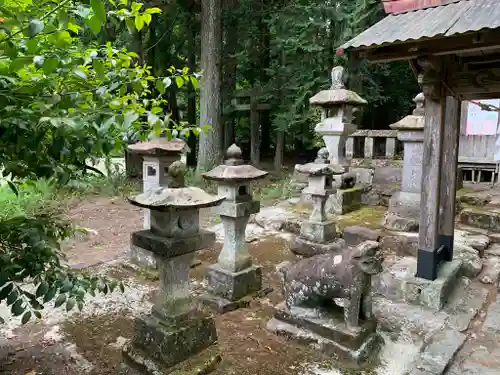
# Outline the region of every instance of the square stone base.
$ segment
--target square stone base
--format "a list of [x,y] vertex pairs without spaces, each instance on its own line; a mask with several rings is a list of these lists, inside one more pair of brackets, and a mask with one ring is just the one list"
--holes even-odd
[[195,310],[183,319],[163,319],[154,314],[149,315],[136,319],[134,335],[132,341],[123,350],[124,361],[133,367],[146,370],[153,365],[162,368],[169,368],[182,362],[210,347],[217,341],[217,336],[215,323],[212,317],[200,311]]
[[438,277],[432,281],[416,277],[417,260],[415,258],[405,257],[380,276],[383,283],[382,294],[390,299],[401,299],[407,303],[421,305],[437,311],[442,309],[457,283],[462,265],[462,260],[458,259],[450,262],[444,262],[439,266],[438,273]]
[[257,265],[253,265],[250,267],[238,272],[233,272],[223,269],[218,264],[214,264],[208,267],[206,278],[208,285],[209,294],[213,295],[232,302],[235,302],[262,289],[262,268]]
[[131,262],[139,266],[144,267],[150,270],[156,270],[157,268],[156,260],[154,255],[151,251],[147,250],[135,245],[131,245],[130,248],[130,254],[129,252]]
[[359,186],[347,189],[338,189],[335,194],[330,196],[327,202],[327,211],[338,215],[342,215],[361,209],[362,194],[362,190]]
[[324,244],[320,243],[312,242],[300,237],[301,236],[295,236],[290,243],[290,249],[294,254],[299,255],[305,257],[311,257],[315,255],[329,253],[340,253],[345,246],[345,241],[339,238],[332,241]]
[[336,222],[331,220],[323,221],[324,222],[306,220],[302,224],[300,230],[300,236],[305,239],[312,242],[325,243],[335,239],[337,236],[337,229]]
[[171,367],[166,367],[162,364],[151,361],[143,350],[132,348],[128,343],[124,348],[124,361],[120,364],[119,375],[147,375],[170,374],[174,375],[185,374],[208,374],[214,372],[222,360],[218,346],[214,345],[190,357],[190,358]]
[[382,340],[380,336],[376,333],[376,322],[370,320],[363,323],[359,332],[355,332],[348,330],[343,319],[343,314],[334,313],[320,309],[315,309],[301,308],[296,311],[291,312],[283,302],[275,307],[275,313],[274,318],[269,321],[267,325],[267,329],[275,333],[284,335],[304,343],[313,344],[321,349],[325,354],[333,356],[339,360],[345,360],[352,361],[356,364],[360,365],[370,359],[377,354],[381,346]]

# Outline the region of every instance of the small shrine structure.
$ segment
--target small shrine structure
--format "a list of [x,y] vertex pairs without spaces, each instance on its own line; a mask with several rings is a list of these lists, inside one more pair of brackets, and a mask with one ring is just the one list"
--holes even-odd
[[416,2],[404,7],[402,13],[393,13],[340,47],[338,51],[346,51],[354,57],[364,58],[373,63],[408,60],[425,96],[425,117],[423,149],[419,230],[419,245],[416,276],[431,281],[437,279],[440,263],[453,260],[454,226],[461,102],[465,100],[500,98],[500,7],[497,0],[440,0],[438,5],[423,7]]

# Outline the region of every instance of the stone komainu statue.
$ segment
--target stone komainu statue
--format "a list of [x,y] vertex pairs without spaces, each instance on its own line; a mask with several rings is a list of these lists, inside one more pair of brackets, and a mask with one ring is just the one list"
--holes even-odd
[[372,319],[371,280],[371,276],[381,272],[383,259],[380,253],[379,243],[374,241],[365,241],[356,247],[345,249],[342,255],[322,254],[301,260],[295,263],[285,262],[278,266],[278,271],[281,275],[282,289],[283,296],[288,309],[293,314],[294,307],[323,307],[329,304],[335,304],[335,301],[342,300],[344,308],[344,318],[347,328],[354,331],[360,331],[359,318]]

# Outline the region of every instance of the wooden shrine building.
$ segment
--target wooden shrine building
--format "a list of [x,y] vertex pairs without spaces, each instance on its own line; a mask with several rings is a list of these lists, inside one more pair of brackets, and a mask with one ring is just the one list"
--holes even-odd
[[340,47],[356,57],[364,58],[373,63],[403,60],[408,60],[421,86],[426,99],[419,241],[417,276],[434,281],[440,261],[450,261],[453,256],[453,242],[459,137],[461,106],[462,100],[500,98],[500,0],[434,0],[432,4],[440,4],[392,14]]

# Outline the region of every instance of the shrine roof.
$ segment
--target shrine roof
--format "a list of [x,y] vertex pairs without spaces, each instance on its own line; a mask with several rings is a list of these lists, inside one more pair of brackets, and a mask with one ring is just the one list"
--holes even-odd
[[354,49],[370,49],[393,44],[431,39],[440,37],[444,38],[476,31],[500,28],[500,7],[497,0],[457,0],[442,5],[425,7],[426,8],[399,13],[390,14],[380,21],[340,47],[345,50]]

